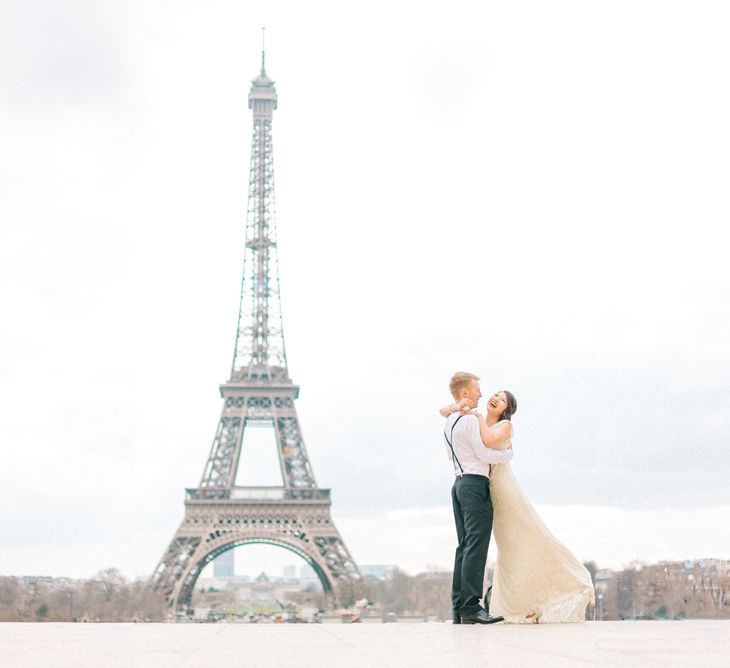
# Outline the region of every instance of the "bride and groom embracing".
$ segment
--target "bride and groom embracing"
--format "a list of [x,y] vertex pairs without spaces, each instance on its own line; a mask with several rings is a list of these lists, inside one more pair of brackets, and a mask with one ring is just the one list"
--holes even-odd
[[[455,557],[452,591],[453,623],[461,624],[579,622],[584,620],[586,607],[594,601],[594,590],[589,572],[573,554],[555,538],[543,523],[517,481],[509,465],[513,455],[512,442],[513,429],[511,419],[517,408],[516,398],[509,391],[499,391],[488,398],[485,416],[475,410],[481,395],[478,376],[460,371],[450,379],[449,389],[456,402],[439,412],[447,419],[444,434],[449,459],[454,467],[455,481],[451,492],[458,542]],[[499,550],[491,594],[484,597],[484,608],[481,604],[486,560],[492,530]]]

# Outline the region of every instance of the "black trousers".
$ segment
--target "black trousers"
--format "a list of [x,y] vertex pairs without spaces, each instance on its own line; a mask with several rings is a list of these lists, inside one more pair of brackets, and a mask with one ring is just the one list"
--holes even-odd
[[493,521],[493,510],[490,494],[488,477],[476,475],[466,475],[456,478],[452,490],[452,501],[458,541],[455,557],[452,587],[452,605],[454,611],[466,615],[476,613],[479,609],[483,591],[484,574]]

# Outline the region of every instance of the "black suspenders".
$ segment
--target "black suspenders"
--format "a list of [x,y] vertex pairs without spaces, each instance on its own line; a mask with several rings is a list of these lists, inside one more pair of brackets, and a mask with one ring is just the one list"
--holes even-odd
[[451,441],[450,441],[444,429],[444,436],[447,443],[451,451],[452,455],[452,463],[455,462],[459,467],[461,473],[463,476],[464,471],[462,466],[455,454],[455,452],[452,444],[453,438],[453,434],[454,428],[460,419],[465,416],[460,415],[454,422],[451,428]]

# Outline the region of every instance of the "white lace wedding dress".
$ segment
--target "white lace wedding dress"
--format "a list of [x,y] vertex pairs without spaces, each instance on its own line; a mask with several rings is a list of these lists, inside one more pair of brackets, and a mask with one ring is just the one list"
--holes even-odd
[[[590,574],[578,559],[556,539],[544,524],[525,494],[508,464],[498,464],[491,467],[490,480],[490,492],[494,510],[493,531],[498,550],[498,554],[489,607],[490,614],[504,616],[507,623],[535,623],[580,622],[584,620],[587,605],[594,602],[594,590]],[[498,447],[504,449],[511,447],[511,437]]]

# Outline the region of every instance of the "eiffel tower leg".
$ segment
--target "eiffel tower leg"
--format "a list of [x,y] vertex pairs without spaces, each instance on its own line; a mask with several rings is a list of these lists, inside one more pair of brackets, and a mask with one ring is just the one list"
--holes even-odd
[[152,576],[149,585],[152,590],[163,595],[166,601],[168,610],[176,610],[176,599],[175,594],[179,586],[179,581],[188,570],[194,554],[199,546],[200,538],[192,536],[185,536],[178,530],[159,563]]

